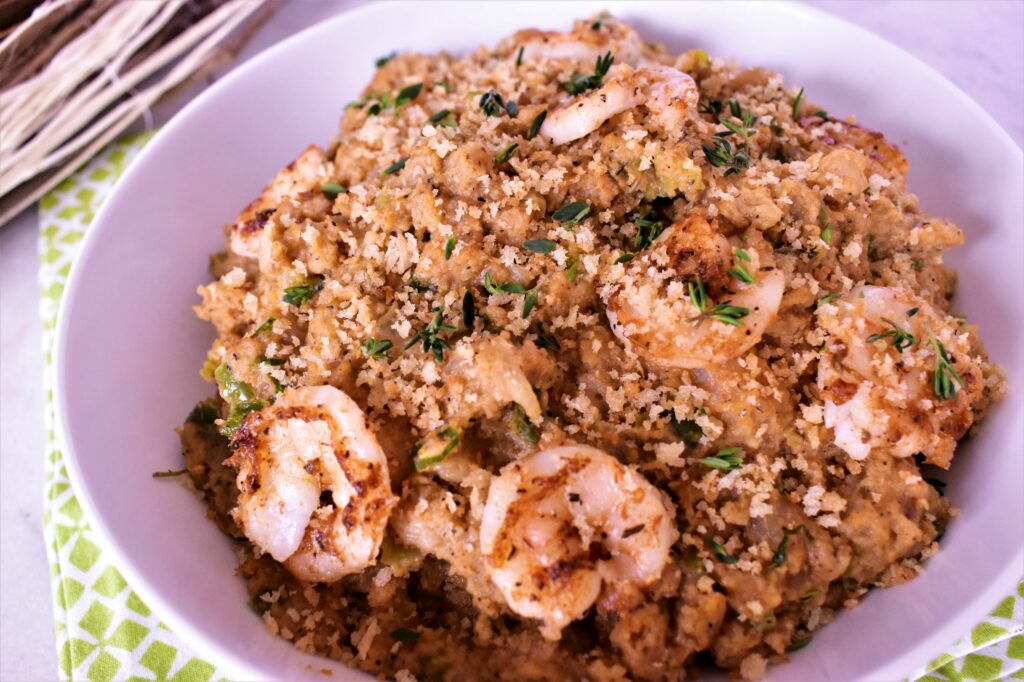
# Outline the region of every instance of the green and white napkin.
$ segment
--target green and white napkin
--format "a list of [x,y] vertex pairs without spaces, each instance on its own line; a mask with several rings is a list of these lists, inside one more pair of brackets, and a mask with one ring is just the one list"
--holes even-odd
[[90,528],[72,489],[54,431],[52,354],[58,306],[72,262],[94,214],[132,158],[150,137],[144,134],[113,144],[40,200],[40,283],[45,366],[47,447],[45,473],[44,532],[51,570],[60,679],[106,682],[110,680],[196,682],[224,679],[215,666],[195,656],[148,608],[120,575]]
[[[40,201],[40,286],[45,360],[47,449],[44,531],[51,568],[59,665],[62,680],[88,680],[92,682],[152,680],[182,682],[205,682],[224,679],[214,665],[195,656],[146,606],[113,566],[89,527],[70,484],[54,430],[52,395],[52,353],[58,305],[70,267],[94,214],[132,158],[150,137],[142,134],[111,145]],[[970,680],[985,682],[1008,679],[1024,680],[1024,583],[1020,583],[1016,595],[1007,596],[983,623],[912,677],[934,682]]]

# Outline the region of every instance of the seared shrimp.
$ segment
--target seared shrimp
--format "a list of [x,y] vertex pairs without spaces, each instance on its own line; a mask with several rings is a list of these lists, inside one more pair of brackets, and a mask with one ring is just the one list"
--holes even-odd
[[718,232],[716,227],[699,216],[691,215],[669,227],[644,254],[629,263],[626,276],[609,297],[606,312],[614,334],[636,353],[654,366],[690,369],[709,366],[740,356],[760,341],[766,328],[775,320],[785,286],[785,277],[779,270],[761,269],[768,256],[752,246],[734,247]]
[[286,388],[274,405],[247,415],[231,441],[235,452],[226,463],[237,468],[238,503],[232,514],[244,533],[255,545],[283,564],[298,579],[310,582],[331,582],[374,564],[395,499],[392,495],[386,458],[358,405],[342,391],[330,386]]
[[614,55],[616,62],[634,64],[641,60],[644,49],[643,41],[632,28],[620,22],[611,19],[598,22],[596,29],[594,21],[585,20],[576,22],[572,31],[567,33],[555,32],[544,32],[534,29],[519,31],[513,36],[514,54],[522,47],[521,59],[527,62],[552,59],[562,59],[590,63],[610,51]]
[[923,453],[929,463],[948,468],[957,440],[965,434],[973,421],[974,407],[983,396],[984,383],[978,359],[972,355],[972,335],[954,318],[938,310],[923,299],[903,288],[865,286],[818,310],[819,326],[829,334],[816,379],[824,397],[824,424],[833,430],[835,443],[854,459],[863,460],[877,447],[899,458]]
[[649,585],[660,577],[678,534],[668,507],[658,490],[634,470],[599,450],[579,444],[547,449],[510,464],[492,481],[480,526],[480,544],[491,578],[512,610],[521,616],[541,620],[543,637],[557,641],[564,626],[583,615],[604,591],[626,593]]
[[293,162],[279,171],[273,180],[265,187],[260,196],[246,208],[231,227],[230,236],[230,246],[232,251],[241,256],[258,259],[264,240],[265,225],[277,206],[288,196],[297,197],[300,193],[312,190],[318,191],[327,178],[325,167],[327,160],[322,150],[315,146],[310,146]]
[[670,67],[660,66],[645,66],[635,69],[623,64],[612,67],[601,87],[579,95],[546,117],[539,131],[554,144],[559,145],[579,139],[598,129],[609,118],[633,108],[644,106],[664,132],[670,136],[678,136],[688,115],[696,107],[699,96],[697,85],[689,75]]

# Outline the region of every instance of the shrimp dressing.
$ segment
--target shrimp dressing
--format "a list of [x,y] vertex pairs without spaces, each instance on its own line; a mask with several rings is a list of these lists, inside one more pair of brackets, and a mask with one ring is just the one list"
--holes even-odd
[[951,466],[957,442],[974,428],[1004,387],[973,326],[949,312],[956,275],[942,265],[943,251],[964,241],[960,228],[923,212],[906,185],[907,161],[881,134],[818,107],[800,90],[764,68],[745,68],[694,49],[675,56],[612,18],[600,15],[559,34],[528,30],[466,56],[404,54],[382,59],[361,99],[345,107],[338,132],[326,147],[311,147],[281,172],[226,230],[226,250],[210,260],[214,281],[201,287],[196,313],[218,333],[202,370],[218,393],[195,407],[180,431],[186,465],[219,527],[238,542],[239,573],[268,629],[303,649],[397,680],[679,680],[709,664],[755,680],[869,591],[914,579],[956,513],[928,471]]

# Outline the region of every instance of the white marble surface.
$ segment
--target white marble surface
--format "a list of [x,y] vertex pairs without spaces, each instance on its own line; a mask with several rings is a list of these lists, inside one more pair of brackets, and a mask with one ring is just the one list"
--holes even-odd
[[[0,680],[13,682],[56,679],[57,673],[48,567],[41,533],[44,447],[41,333],[37,309],[36,212],[32,208],[0,228],[0,591]],[[985,108],[1019,145],[1024,146],[1024,79],[1024,3],[1015,0],[948,2],[930,0],[887,2],[867,0],[811,0],[810,4],[862,26],[896,43],[945,75]],[[251,54],[323,18],[361,4],[363,0],[293,1],[287,5],[262,29],[245,53]],[[196,90],[158,107],[155,118],[158,123],[167,120]]]

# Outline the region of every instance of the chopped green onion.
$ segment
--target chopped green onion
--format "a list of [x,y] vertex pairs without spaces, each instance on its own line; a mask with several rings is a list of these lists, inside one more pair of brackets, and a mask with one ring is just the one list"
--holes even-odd
[[511,417],[510,416],[511,423],[518,433],[524,437],[530,443],[536,445],[539,441],[539,431],[537,426],[528,418],[523,409],[518,403],[513,403]]
[[457,242],[456,236],[452,235],[446,241],[444,249],[444,258],[446,261],[450,260]]
[[454,427],[448,427],[438,433],[430,443],[424,443],[417,447],[414,457],[414,464],[416,471],[422,471],[441,462],[459,447],[461,435],[460,430]]

